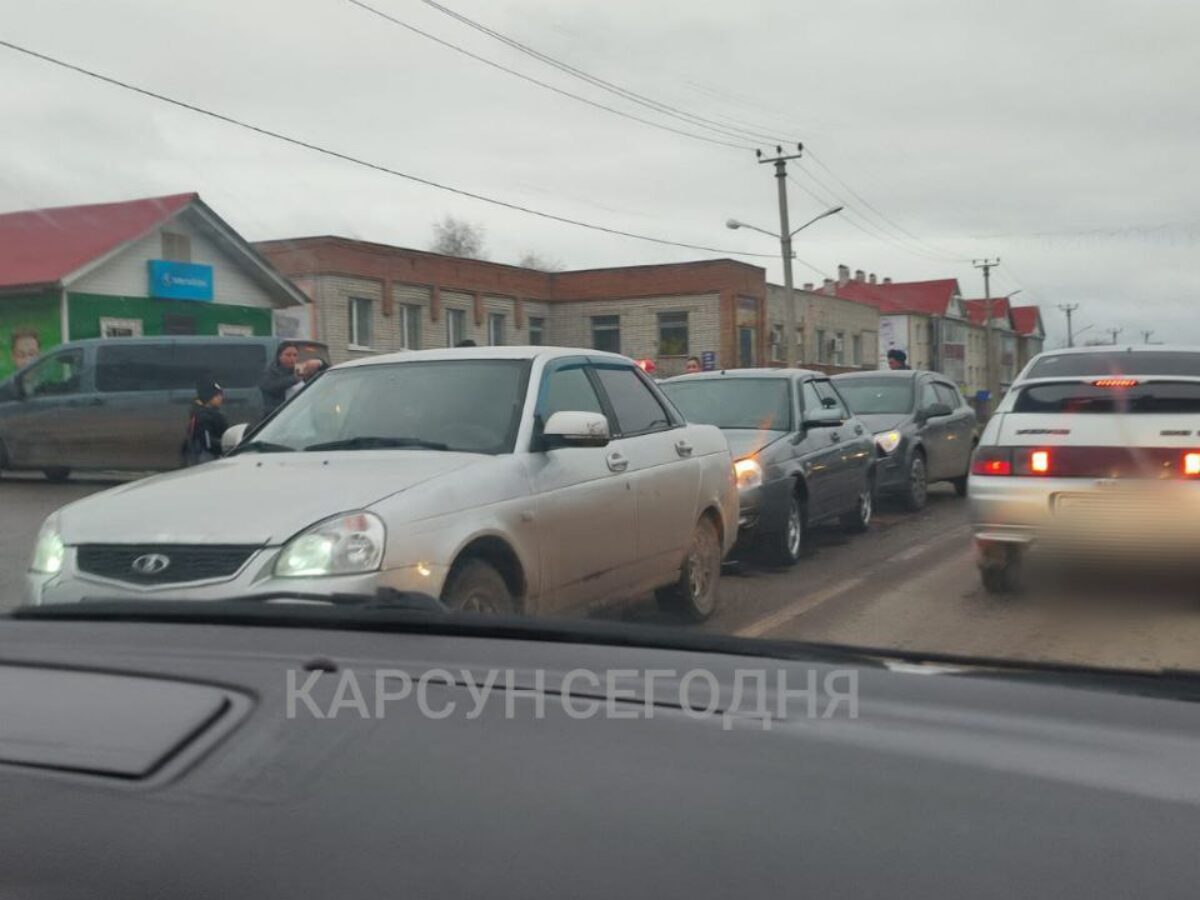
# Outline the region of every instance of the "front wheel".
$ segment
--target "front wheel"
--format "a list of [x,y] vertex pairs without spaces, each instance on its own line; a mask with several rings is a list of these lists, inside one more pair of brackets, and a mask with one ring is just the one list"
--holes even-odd
[[481,559],[470,558],[456,564],[448,577],[441,599],[450,610],[496,614],[510,614],[515,612],[514,600],[505,580],[495,568]]
[[873,513],[873,497],[874,493],[873,480],[868,478],[858,495],[854,509],[842,515],[840,521],[844,530],[854,533],[865,533],[869,528]]
[[722,551],[720,538],[715,524],[706,516],[697,523],[690,540],[688,550],[677,582],[656,592],[656,597],[661,608],[690,620],[698,622],[709,618],[716,609],[718,598],[718,586],[721,567]]
[[799,497],[792,493],[790,498],[785,526],[781,531],[766,536],[764,540],[764,549],[771,562],[777,565],[791,567],[799,561],[803,548],[804,524],[804,509]]
[[914,452],[910,464],[907,481],[903,495],[904,507],[911,512],[919,511],[926,505],[928,488],[926,463],[923,454],[919,452]]

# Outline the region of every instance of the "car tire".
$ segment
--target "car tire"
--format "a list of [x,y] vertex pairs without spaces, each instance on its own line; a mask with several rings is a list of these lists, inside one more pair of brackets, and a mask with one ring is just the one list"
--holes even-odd
[[778,532],[766,536],[763,542],[763,548],[770,563],[785,567],[793,566],[800,560],[804,546],[805,522],[805,511],[802,499],[794,493],[790,496],[787,518],[784,528]]
[[950,480],[958,497],[963,497],[967,496],[968,486],[968,475],[964,475]]
[[49,482],[56,483],[63,483],[69,480],[71,471],[68,467],[51,467],[43,470],[44,475]]
[[673,584],[656,591],[656,599],[663,610],[694,622],[703,621],[710,617],[717,607],[719,580],[721,570],[722,552],[720,537],[716,526],[709,517],[705,516],[698,521],[690,539],[678,580]]
[[468,558],[455,564],[447,578],[442,594],[442,602],[453,611],[474,612],[493,614],[513,614],[516,610],[514,599],[505,580],[498,570],[482,559]]
[[915,451],[910,461],[908,475],[902,495],[903,505],[910,512],[917,512],[924,508],[927,502],[928,488],[926,461],[923,453]]
[[845,531],[853,533],[864,533],[869,530],[872,517],[874,504],[873,500],[875,492],[873,479],[868,478],[857,498],[854,509],[840,517],[840,524]]
[[1005,551],[1005,557],[1002,564],[985,566],[980,569],[980,573],[983,586],[990,595],[1005,595],[1014,593],[1020,588],[1021,580],[1021,550],[1009,546]]

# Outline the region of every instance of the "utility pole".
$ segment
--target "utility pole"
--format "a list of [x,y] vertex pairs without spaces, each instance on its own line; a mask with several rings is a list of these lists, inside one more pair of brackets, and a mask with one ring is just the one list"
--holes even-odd
[[1117,343],[1117,339],[1118,335],[1122,333],[1124,329],[1114,327],[1106,329],[1111,335],[1111,344],[1115,345]]
[[796,346],[796,315],[793,273],[792,236],[789,222],[787,188],[787,161],[801,158],[804,146],[798,142],[795,154],[785,154],[782,147],[777,145],[775,149],[776,153],[775,157],[764,157],[762,150],[755,150],[760,164],[774,164],[777,181],[780,222],[780,236],[785,286],[785,359],[786,367],[796,366],[797,357]]
[[1154,330],[1143,330],[1140,332],[1143,337],[1143,342],[1146,344],[1151,344],[1150,337],[1155,333]]
[[985,382],[989,397],[988,402],[989,411],[994,407],[997,392],[994,360],[992,318],[992,305],[990,291],[990,272],[993,267],[998,266],[1000,262],[1000,258],[990,259],[985,258],[971,261],[974,267],[983,271],[985,294]]
[[1072,325],[1072,315],[1079,307],[1079,303],[1073,304],[1059,304],[1058,308],[1066,314],[1068,335],[1067,336],[1067,347],[1074,347],[1073,338],[1074,340]]

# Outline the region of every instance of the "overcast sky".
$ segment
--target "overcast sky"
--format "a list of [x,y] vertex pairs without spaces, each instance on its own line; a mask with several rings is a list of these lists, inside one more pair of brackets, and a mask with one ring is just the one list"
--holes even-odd
[[[789,186],[794,226],[837,199],[852,213],[822,221],[798,237],[797,254],[824,274],[841,263],[901,280],[957,276],[966,297],[983,295],[970,257],[1000,256],[992,294],[1024,289],[1015,302],[1039,301],[1053,342],[1065,334],[1058,303],[1080,303],[1076,326],[1124,327],[1123,341],[1154,328],[1154,340],[1199,342],[1200,226],[1199,3],[1018,0],[741,0],[732,3],[697,0],[444,0],[443,5],[569,64],[681,110],[804,144],[811,153]],[[340,0],[37,0],[0,0],[0,38],[205,107],[415,175],[604,226],[745,253],[777,252],[769,237],[723,227],[730,216],[776,230],[775,181],[749,150],[717,145],[630,121],[497,71]],[[511,263],[530,250],[574,268],[686,260],[713,255],[618,238],[493,207],[282,144],[0,49],[0,210],[104,201],[194,190],[250,240],[331,233],[425,249],[434,219],[450,213],[484,225],[490,259]],[[415,0],[365,0],[405,22],[542,81],[668,126],[753,148],[755,139],[726,137],[631,104],[531,59]],[[748,259],[781,279],[778,259]],[[798,264],[797,283],[822,277]]]

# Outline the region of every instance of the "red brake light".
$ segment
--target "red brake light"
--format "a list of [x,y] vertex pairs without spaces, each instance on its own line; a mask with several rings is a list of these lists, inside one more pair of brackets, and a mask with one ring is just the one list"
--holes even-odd
[[1186,452],[1183,458],[1183,474],[1186,476],[1200,476],[1200,452]]
[[1050,454],[1048,450],[1033,450],[1030,455],[1030,470],[1035,474],[1047,474],[1050,470]]
[[1012,475],[1013,468],[1010,450],[998,448],[981,448],[977,449],[972,462],[972,474],[988,476],[1007,476]]
[[1096,379],[1092,382],[1093,386],[1104,388],[1128,388],[1133,387],[1139,384],[1138,379],[1132,378],[1112,377]]

